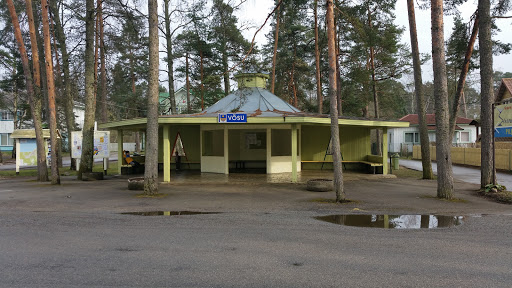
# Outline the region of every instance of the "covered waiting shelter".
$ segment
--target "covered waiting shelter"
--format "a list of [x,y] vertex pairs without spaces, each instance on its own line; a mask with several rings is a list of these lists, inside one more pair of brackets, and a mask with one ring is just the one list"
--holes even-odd
[[[304,113],[265,89],[268,74],[259,73],[246,73],[237,75],[239,89],[225,97],[201,113],[177,115],[164,115],[159,117],[159,161],[163,167],[163,182],[171,182],[170,174],[173,163],[173,147],[179,133],[186,154],[186,163],[204,172],[229,174],[231,169],[264,169],[267,174],[291,172],[293,181],[297,180],[297,173],[304,169],[319,169],[324,162],[333,162],[327,150],[330,142],[330,119],[328,115]],[[388,146],[387,129],[394,127],[408,127],[408,122],[363,119],[339,117],[340,142],[343,159],[350,165],[357,165],[375,163],[382,167],[382,173],[387,174],[387,157],[371,156],[370,130],[375,129],[383,129],[383,155],[387,155]],[[147,118],[138,118],[102,124],[100,127],[118,131],[118,162],[122,159],[122,140],[123,130],[142,131],[146,128]],[[235,122],[229,122],[233,115]]]

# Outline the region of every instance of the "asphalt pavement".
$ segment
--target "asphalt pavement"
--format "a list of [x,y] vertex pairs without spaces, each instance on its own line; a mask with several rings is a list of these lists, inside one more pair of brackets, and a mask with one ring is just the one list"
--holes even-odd
[[[467,167],[465,166],[452,165],[453,177],[458,180],[474,184],[480,184],[481,178],[480,168]],[[499,184],[504,185],[509,189],[512,189],[512,174],[497,172],[497,180]],[[400,159],[399,164],[407,168],[422,171],[422,164],[420,160],[412,160]],[[435,175],[437,173],[437,166],[435,162],[432,162],[432,169]]]
[[[323,193],[306,191],[305,184],[281,183],[277,184],[252,181],[220,184],[195,182],[159,185],[166,197],[144,198],[127,188],[126,177],[110,177],[102,181],[79,181],[74,177],[63,176],[61,185],[35,182],[28,178],[0,179],[0,287],[394,287],[512,287],[511,206],[500,204],[478,196],[475,189],[477,185],[459,182],[456,188],[456,197],[465,201],[443,201],[435,198],[436,181],[401,178],[346,181],[344,186],[351,203],[337,204],[326,200],[335,198],[334,192]],[[351,227],[320,221],[316,217],[336,214],[429,214],[461,216],[464,224],[449,228],[425,229],[391,229]],[[125,215],[121,212],[182,211],[215,212],[219,214],[160,216]],[[332,171],[325,171],[325,176],[332,175]]]

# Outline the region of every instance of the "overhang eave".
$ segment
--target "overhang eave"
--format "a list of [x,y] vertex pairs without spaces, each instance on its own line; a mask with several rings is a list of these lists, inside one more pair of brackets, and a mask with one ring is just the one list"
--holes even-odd
[[[287,123],[292,124],[330,125],[330,118],[306,117],[284,117],[247,117],[247,124],[283,124]],[[374,120],[350,119],[339,119],[339,125],[344,126],[357,126],[381,128],[394,128],[409,127],[409,122]],[[193,124],[197,125],[202,124],[217,124],[218,120],[217,117],[160,117],[158,121],[159,124]],[[147,118],[135,118],[137,119],[132,119],[106,123],[100,124],[99,128],[112,130],[121,129],[139,129],[147,124]]]

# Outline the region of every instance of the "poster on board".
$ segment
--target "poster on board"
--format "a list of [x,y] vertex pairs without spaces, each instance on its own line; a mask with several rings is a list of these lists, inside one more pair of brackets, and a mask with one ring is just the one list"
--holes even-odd
[[507,103],[509,104],[496,105],[494,111],[494,136],[497,138],[508,137],[512,137],[512,103]]
[[[109,152],[110,135],[110,131],[94,131],[94,143],[93,158],[99,159],[104,158],[109,158],[110,150]],[[82,148],[82,131],[73,131],[71,135],[72,146],[71,157],[77,159],[81,158]]]
[[19,146],[20,150],[19,154],[20,160],[20,166],[36,166],[37,164],[37,146],[36,139],[21,139],[17,140],[20,144]]

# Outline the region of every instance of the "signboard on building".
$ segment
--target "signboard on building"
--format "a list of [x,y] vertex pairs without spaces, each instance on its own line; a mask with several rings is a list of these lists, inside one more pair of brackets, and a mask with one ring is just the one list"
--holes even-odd
[[218,123],[246,123],[247,121],[247,114],[235,113],[225,113],[223,114],[218,114]]
[[507,137],[512,137],[512,103],[507,103],[509,104],[496,105],[494,111],[494,133],[496,138]]
[[[109,158],[110,131],[94,131],[94,145],[93,158],[101,159],[102,158]],[[82,148],[82,131],[73,131],[71,135],[72,146],[71,157],[77,159],[81,158]]]
[[495,138],[512,137],[512,127],[496,127],[494,131],[494,136]]

